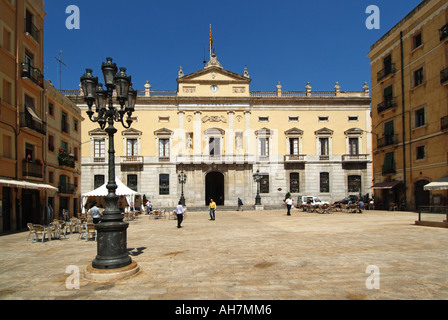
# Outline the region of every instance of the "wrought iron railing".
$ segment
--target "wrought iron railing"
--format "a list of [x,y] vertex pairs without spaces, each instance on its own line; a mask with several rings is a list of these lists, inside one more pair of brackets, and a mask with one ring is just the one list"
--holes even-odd
[[46,134],[46,125],[35,120],[33,118],[28,111],[24,112],[20,112],[20,127],[24,128],[28,128],[42,134]]
[[394,98],[384,98],[386,99],[382,102],[378,104],[377,109],[378,113],[380,113],[392,108],[396,107],[397,105],[397,104]]
[[385,147],[390,145],[394,145],[398,143],[398,134],[387,134],[377,140],[378,142],[378,146],[376,147],[380,148]]
[[377,73],[377,81],[380,81],[385,78],[389,75],[396,73],[395,64],[393,63],[383,69]]
[[22,72],[21,74],[22,78],[28,78],[38,85],[43,88],[44,87],[43,83],[44,77],[40,69],[36,68],[29,63],[23,61],[22,66]]
[[34,40],[36,40],[39,44],[40,42],[40,31],[30,20],[25,18],[25,32],[32,36]]
[[24,159],[22,165],[22,175],[25,177],[29,177],[42,178],[43,176],[43,164],[35,160],[31,160]]

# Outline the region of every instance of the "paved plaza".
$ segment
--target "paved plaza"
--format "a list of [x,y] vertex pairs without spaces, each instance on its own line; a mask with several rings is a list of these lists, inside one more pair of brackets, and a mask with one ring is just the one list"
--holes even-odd
[[[130,278],[107,283],[92,282],[83,278],[84,270],[96,256],[96,242],[78,240],[78,233],[68,234],[66,239],[31,243],[31,237],[27,240],[28,232],[0,236],[0,299],[75,299],[84,300],[91,299],[110,300],[114,299],[205,300],[219,300],[248,299],[252,300],[367,299],[429,299],[444,300],[448,298],[448,258],[447,249],[448,229],[418,226],[414,224],[418,214],[407,212],[367,211],[361,214],[335,213],[329,214],[305,213],[296,209],[287,217],[284,210],[252,211],[217,211],[216,221],[210,221],[207,211],[189,213],[181,229],[176,228],[176,221],[165,219],[153,220],[143,215],[128,224],[128,249],[142,270]],[[72,288],[76,282],[66,280],[75,278],[76,269],[80,269],[79,288]]]

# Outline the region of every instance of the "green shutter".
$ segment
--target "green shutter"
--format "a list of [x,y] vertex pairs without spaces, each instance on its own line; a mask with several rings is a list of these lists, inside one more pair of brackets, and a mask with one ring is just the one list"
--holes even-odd
[[383,171],[387,171],[395,169],[394,168],[394,152],[388,152],[390,153],[386,153],[385,156],[383,166]]
[[388,121],[390,122],[385,123],[384,128],[384,135],[393,135],[394,133],[394,125],[393,121]]

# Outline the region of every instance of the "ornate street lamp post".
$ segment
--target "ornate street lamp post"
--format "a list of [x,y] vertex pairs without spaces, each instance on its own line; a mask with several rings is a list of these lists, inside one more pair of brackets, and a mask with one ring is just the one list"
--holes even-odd
[[[114,126],[114,122],[121,122],[124,128],[129,128],[132,123],[131,117],[134,110],[136,100],[137,92],[132,88],[131,77],[126,75],[126,69],[121,67],[119,72],[116,65],[112,62],[112,58],[107,57],[107,62],[103,62],[101,67],[103,74],[106,88],[104,91],[102,83],[98,83],[98,77],[93,77],[91,69],[86,69],[86,73],[81,78],[81,82],[85,100],[87,104],[88,108],[87,114],[90,120],[99,124],[100,128],[105,130],[109,138],[108,161],[108,183],[107,185],[108,193],[106,197],[106,207],[101,218],[100,222],[95,225],[97,232],[97,256],[92,262],[92,267],[98,269],[112,269],[121,268],[130,265],[132,262],[127,250],[126,231],[129,223],[123,222],[123,216],[120,211],[117,204],[118,198],[115,191],[117,187],[115,179],[115,163],[114,134],[118,131]],[[116,92],[116,97],[120,107],[114,107],[113,95],[114,89]],[[91,109],[95,103],[95,112]]]
[[256,172],[256,173],[253,174],[253,178],[254,180],[257,184],[257,194],[255,198],[255,205],[261,205],[260,188],[260,184],[262,176],[259,172],[258,168]]
[[182,170],[180,174],[178,176],[179,182],[181,185],[181,193],[180,202],[182,206],[185,206],[185,201],[183,188],[187,178],[186,174]]

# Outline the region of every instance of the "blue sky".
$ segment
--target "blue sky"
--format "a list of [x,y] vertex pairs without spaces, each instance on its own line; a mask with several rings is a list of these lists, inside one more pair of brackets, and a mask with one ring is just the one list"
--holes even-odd
[[[44,39],[44,70],[46,80],[50,79],[59,88],[58,64],[55,59],[62,50],[62,59],[66,65],[62,67],[62,89],[79,89],[79,78],[87,68],[92,68],[95,75],[102,79],[100,66],[107,56],[113,57],[118,66],[125,66],[132,77],[135,89],[143,91],[146,80],[150,81],[153,90],[176,90],[176,79],[180,65],[186,75],[199,70],[203,67],[204,56],[208,59],[209,26],[212,25],[214,48],[223,67],[228,70],[242,74],[246,65],[252,79],[251,90],[274,90],[279,80],[285,90],[303,90],[308,80],[315,91],[332,90],[337,80],[343,91],[361,91],[364,82],[370,83],[370,64],[367,56],[371,45],[418,5],[422,0],[347,0],[343,1],[325,0],[308,1],[302,0],[146,0],[45,0],[46,13]],[[371,4],[380,8],[380,30],[370,30],[366,28],[366,9]],[[66,29],[66,8],[70,5],[77,5],[80,11],[80,29]]]

